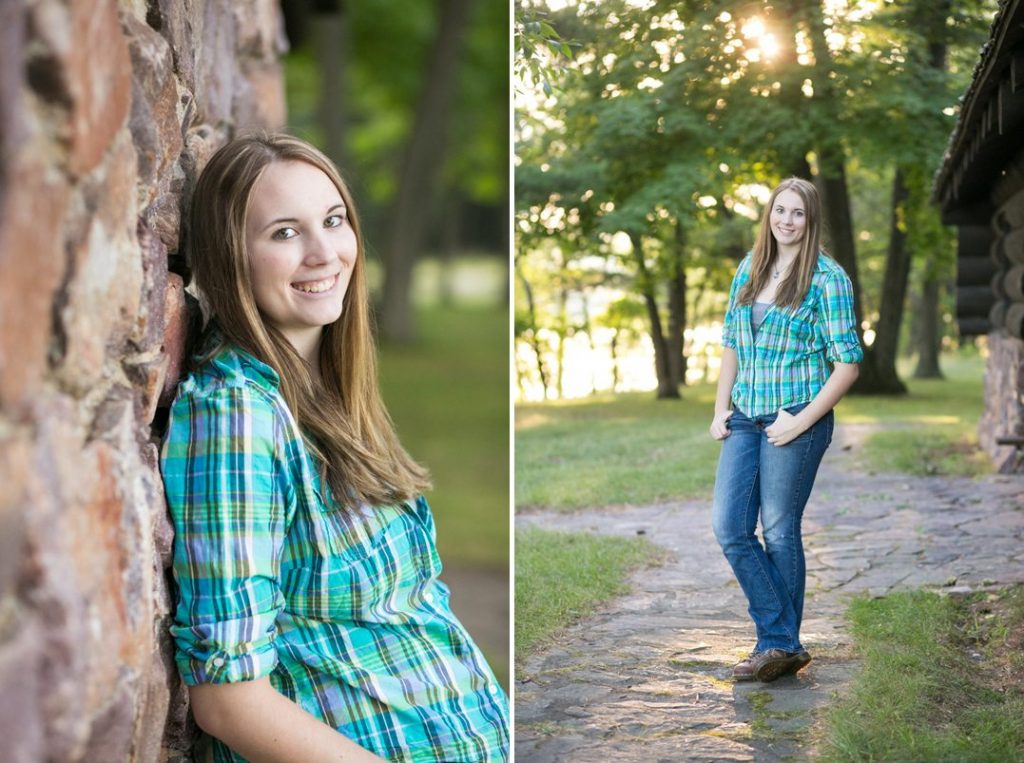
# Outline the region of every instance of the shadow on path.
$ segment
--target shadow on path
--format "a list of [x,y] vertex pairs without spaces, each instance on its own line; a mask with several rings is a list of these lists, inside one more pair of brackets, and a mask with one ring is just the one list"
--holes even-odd
[[1024,482],[1020,477],[952,478],[863,473],[856,468],[854,456],[870,425],[841,425],[823,463],[803,521],[808,573],[802,641],[816,658],[801,674],[771,683],[734,684],[729,678],[732,665],[748,653],[754,640],[744,598],[711,532],[709,500],[567,514],[530,513],[517,518],[517,525],[628,536],[643,531],[648,539],[675,552],[675,558],[657,568],[642,570],[632,577],[632,593],[611,603],[607,609],[567,630],[550,648],[525,660],[515,685],[516,759],[519,763],[634,761],[783,761],[812,759],[810,727],[836,692],[841,692],[856,665],[843,617],[849,597],[858,593],[883,594],[893,589],[931,586],[959,590],[1024,581]]

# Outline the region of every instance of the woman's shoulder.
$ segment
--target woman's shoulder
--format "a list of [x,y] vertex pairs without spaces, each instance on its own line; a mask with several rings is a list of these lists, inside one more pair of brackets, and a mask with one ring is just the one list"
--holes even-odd
[[845,292],[852,291],[852,282],[848,275],[839,262],[826,253],[820,252],[812,279],[812,289],[823,290],[832,293],[836,291]]
[[190,401],[206,400],[216,408],[222,407],[216,401],[223,401],[234,412],[246,411],[280,415],[283,403],[279,390],[279,377],[271,368],[240,348],[228,342],[207,343],[193,361],[192,369],[179,383],[172,407],[172,415],[184,406],[190,407]]
[[817,263],[815,269],[815,275],[819,276],[825,279],[836,278],[848,280],[849,278],[845,271],[838,261],[828,254],[824,252],[819,252]]
[[747,252],[745,256],[740,261],[736,269],[734,278],[738,280],[744,281],[749,278],[752,264],[753,254],[752,252]]

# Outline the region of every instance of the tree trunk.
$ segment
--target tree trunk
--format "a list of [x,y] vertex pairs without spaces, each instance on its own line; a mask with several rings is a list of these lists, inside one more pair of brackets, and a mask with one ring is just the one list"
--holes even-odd
[[[566,305],[567,299],[567,291],[563,285],[558,291],[558,317],[556,322],[558,341],[556,352],[556,374],[555,383],[556,399],[562,399],[564,394],[563,384],[564,376],[564,346],[568,331],[568,326]],[[562,265],[564,266],[564,259]]]
[[[850,202],[845,170],[845,159],[843,147],[835,133],[822,130],[818,138],[818,171],[817,184],[821,195],[826,229],[830,235],[830,253],[844,269],[852,281],[858,336],[863,340],[863,313]],[[838,102],[829,75],[831,71],[831,56],[825,36],[825,29],[821,6],[817,0],[813,0],[805,5],[810,31],[810,35],[815,62],[814,71],[814,96],[825,120],[838,120]]]
[[516,375],[517,388],[518,390],[520,399],[525,399],[526,391],[525,374],[517,356],[516,349],[513,345],[513,359]]
[[941,344],[941,333],[939,312],[940,306],[940,280],[933,271],[933,265],[929,261],[922,288],[921,309],[919,315],[919,335],[920,339],[918,363],[913,376],[919,379],[944,379],[939,363],[939,356]]
[[620,329],[614,329],[610,344],[610,350],[612,370],[612,392],[616,393],[620,382],[619,375],[617,351],[617,346],[619,338]]
[[[805,97],[802,90],[805,69],[798,62],[796,42],[796,33],[799,27],[793,8],[784,3],[777,4],[775,13],[778,14],[781,30],[776,36],[780,43],[776,66],[779,73],[780,89],[778,99],[792,115],[794,127],[800,129]],[[811,180],[812,174],[807,157],[807,143],[799,136],[796,140],[777,141],[779,154],[778,160],[781,172],[784,177],[797,177],[807,180]]]
[[596,376],[596,349],[593,337],[593,330],[590,317],[587,296],[585,289],[581,288],[581,295],[582,317],[583,324],[582,328],[586,336],[591,360],[590,365],[590,390],[589,394],[593,396],[597,391]]
[[440,0],[440,18],[438,31],[424,76],[423,85],[416,109],[411,137],[406,149],[395,200],[390,211],[390,233],[383,254],[385,273],[381,310],[381,327],[384,337],[395,341],[408,342],[414,338],[414,324],[411,300],[412,268],[422,248],[428,221],[435,209],[431,204],[444,158],[447,124],[457,83],[457,63],[470,0]]
[[[826,229],[829,233],[830,252],[851,279],[857,335],[864,347],[864,315],[849,192],[845,169],[845,152],[838,135],[823,127],[818,138],[818,154],[819,174],[816,180],[821,195]],[[829,75],[832,71],[831,56],[826,39],[822,9],[818,0],[805,4],[815,62],[814,99],[820,104],[821,116],[828,123],[837,123],[840,115],[838,106],[839,100]],[[879,355],[871,348],[867,348],[853,392],[864,394],[875,394],[905,391],[894,370],[890,373],[877,365]],[[890,305],[889,309],[902,310],[902,303]]]
[[684,340],[687,317],[686,312],[686,277],[684,252],[685,232],[681,224],[677,223],[675,229],[675,247],[673,252],[670,278],[668,286],[668,304],[669,312],[667,346],[670,378],[675,387],[685,386],[687,362],[684,350]]
[[[866,349],[862,371],[866,371],[865,376],[858,378],[858,392],[869,392],[875,394],[905,394],[907,390],[896,372],[896,358],[906,296],[910,265],[910,255],[906,245],[906,229],[905,218],[909,196],[903,169],[898,166],[894,175],[892,191],[890,236],[880,299],[880,317],[875,327],[876,335],[872,346]],[[870,383],[860,390],[861,378],[865,378]]]
[[[942,335],[940,315],[940,283],[933,258],[929,255],[922,287],[921,309],[919,313],[919,350],[918,363],[914,373],[914,378],[944,379],[939,362]],[[946,19],[951,9],[951,0],[939,0],[935,4],[926,6],[931,13],[929,52],[930,66],[943,71],[947,68]]]
[[543,358],[542,348],[539,340],[535,304],[531,285],[520,270],[516,268],[523,291],[523,295],[526,300],[529,323],[528,331],[529,335],[528,342],[535,353],[538,373],[543,391],[543,400],[548,398],[548,378]]
[[637,283],[641,291],[647,311],[650,325],[650,332],[655,354],[655,367],[658,385],[657,392],[657,399],[676,399],[680,397],[678,389],[673,383],[670,372],[669,351],[662,327],[661,320],[651,278],[645,262],[640,242],[636,237],[630,235],[634,256],[637,262],[638,274]]
[[349,98],[346,86],[347,60],[350,49],[350,26],[344,1],[317,2],[313,20],[313,43],[318,66],[320,82],[319,120],[323,131],[325,153],[337,164],[347,182],[351,184],[351,166],[346,146],[346,108]]
[[453,267],[455,260],[454,253],[460,249],[461,243],[461,230],[463,202],[456,194],[452,194],[446,203],[445,225],[441,239],[441,250],[438,254],[439,273],[439,300],[442,306],[449,307],[454,303],[454,278]]

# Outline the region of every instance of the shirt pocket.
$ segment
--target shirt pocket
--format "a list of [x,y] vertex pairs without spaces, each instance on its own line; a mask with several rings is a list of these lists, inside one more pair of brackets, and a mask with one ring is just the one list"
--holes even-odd
[[796,308],[789,308],[779,311],[784,328],[781,332],[783,341],[786,345],[785,349],[802,354],[813,350],[816,345],[816,314],[814,308],[805,303]]
[[297,615],[334,622],[359,621],[397,623],[408,622],[411,609],[435,574],[429,553],[432,547],[427,530],[413,513],[403,506],[371,509],[372,515],[357,518],[341,515],[348,509],[341,509],[323,518],[341,532],[349,532],[333,539],[331,554],[314,555],[282,571],[282,581],[287,609]]

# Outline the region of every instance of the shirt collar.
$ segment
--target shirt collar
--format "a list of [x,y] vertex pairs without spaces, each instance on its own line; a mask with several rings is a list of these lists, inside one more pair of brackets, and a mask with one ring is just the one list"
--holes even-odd
[[218,327],[214,327],[209,333],[201,355],[204,355],[215,347],[221,347],[208,362],[227,376],[240,376],[255,383],[262,388],[275,392],[280,386],[280,375],[270,366],[236,344],[226,339]]

